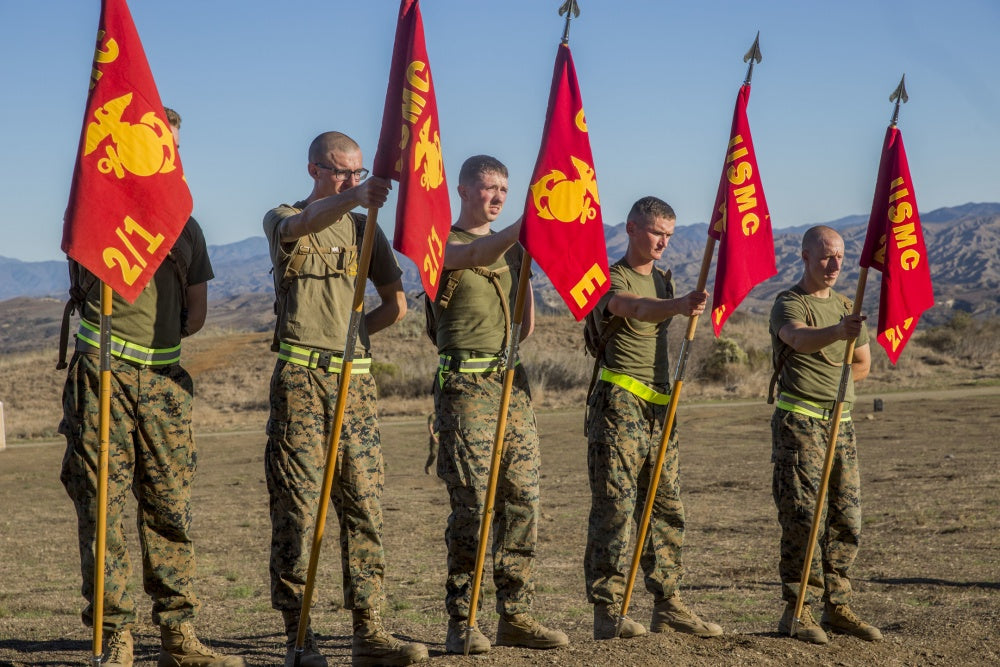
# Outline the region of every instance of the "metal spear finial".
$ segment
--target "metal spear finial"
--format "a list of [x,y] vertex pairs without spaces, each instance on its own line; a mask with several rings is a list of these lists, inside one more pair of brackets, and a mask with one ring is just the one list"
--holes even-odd
[[901,104],[908,102],[908,95],[905,88],[905,74],[904,72],[899,84],[889,98],[890,102],[895,102],[894,109],[891,121],[891,126],[896,126]]
[[559,7],[559,16],[566,15],[564,31],[561,42],[564,45],[568,44],[571,18],[579,17],[580,11],[577,0],[567,0]]
[[759,46],[759,31],[758,31],[753,44],[743,58],[744,62],[750,61],[744,83],[745,85],[749,85],[751,81],[754,64],[762,62],[762,55]]

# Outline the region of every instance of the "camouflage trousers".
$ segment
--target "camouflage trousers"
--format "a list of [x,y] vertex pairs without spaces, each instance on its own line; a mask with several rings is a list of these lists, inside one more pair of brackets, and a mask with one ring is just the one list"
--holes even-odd
[[[126,497],[130,491],[137,501],[136,515],[142,558],[143,587],[153,600],[152,623],[173,625],[193,619],[200,605],[193,591],[195,564],[191,530],[190,496],[197,458],[191,427],[193,382],[182,366],[137,367],[113,358],[111,362],[111,391],[108,466],[106,538],[102,627],[108,632],[134,625],[136,618],[135,601],[129,585],[132,568],[124,525]],[[60,478],[74,504],[77,513],[83,596],[89,602],[81,614],[85,626],[94,625],[93,605],[98,483],[100,357],[77,352],[71,361],[63,394],[63,419],[59,428],[67,441]]]
[[[443,375],[443,382],[435,384],[436,428],[439,432],[438,476],[445,482],[449,493],[451,510],[445,533],[448,556],[448,574],[446,584],[446,609],[451,616],[466,618],[470,610],[472,584],[500,403],[503,390],[503,372],[472,373],[450,372]],[[540,452],[526,371],[519,365],[515,372],[506,426],[491,528],[493,568],[497,612],[510,615],[529,611],[534,597],[534,571],[539,511],[539,480]]]
[[[283,611],[300,610],[326,464],[327,443],[334,419],[340,375],[278,360],[272,374],[265,465],[272,528],[270,561],[271,607]],[[384,467],[376,409],[377,393],[373,376],[359,373],[351,378],[335,465],[335,473],[330,499],[338,519],[344,605],[348,609],[379,608],[382,604],[385,560],[382,542],[383,522],[381,500],[384,484]]]
[[[592,603],[618,603],[623,599],[634,548],[629,547],[633,519],[637,527],[641,520],[661,440],[667,406],[649,403],[617,385],[603,381],[597,383],[588,401],[588,466],[591,500],[584,568],[588,600]],[[682,551],[685,523],[684,509],[680,497],[679,464],[679,441],[675,424],[667,448],[655,496],[646,539],[640,558],[646,588],[658,600],[671,596],[678,588],[683,574]]]
[[[772,416],[772,455],[773,471],[772,490],[781,529],[779,574],[782,582],[782,598],[787,601],[796,601],[823,468],[829,434],[829,421],[777,409]],[[849,573],[858,551],[862,521],[861,516],[860,483],[854,425],[852,421],[841,421],[826,500],[822,508],[816,545],[810,567],[807,597],[813,600],[820,596],[834,604],[846,604],[851,596]]]

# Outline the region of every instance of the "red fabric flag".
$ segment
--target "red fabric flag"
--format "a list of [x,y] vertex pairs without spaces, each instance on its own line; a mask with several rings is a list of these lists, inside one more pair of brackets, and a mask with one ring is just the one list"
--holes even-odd
[[746,111],[750,93],[750,84],[743,84],[738,94],[732,123],[731,136],[726,152],[720,183],[709,226],[709,235],[720,243],[717,261],[711,317],[716,337],[720,335],[723,325],[753,287],[776,274],[773,237],[770,217],[757,164]]
[[61,249],[131,303],[135,301],[171,248],[192,212],[192,200],[183,172],[179,154],[140,41],[125,0],[103,0],[89,94],[63,232]]
[[439,132],[438,110],[424,38],[423,26],[418,0],[401,0],[390,74],[385,101],[380,137],[373,167],[374,176],[396,180],[400,183],[393,247],[412,259],[417,266],[424,289],[431,299],[436,298],[443,262],[444,250],[451,223],[450,203],[444,169]]
[[570,49],[563,43],[557,53],[543,137],[526,201],[520,241],[546,274],[577,320],[582,320],[610,287],[607,253],[595,172],[580,92]]
[[897,127],[890,126],[886,133],[866,239],[860,260],[860,266],[874,268],[882,273],[877,340],[885,349],[891,362],[895,364],[904,347],[912,335],[921,314],[935,304],[928,259],[912,182],[901,134]]

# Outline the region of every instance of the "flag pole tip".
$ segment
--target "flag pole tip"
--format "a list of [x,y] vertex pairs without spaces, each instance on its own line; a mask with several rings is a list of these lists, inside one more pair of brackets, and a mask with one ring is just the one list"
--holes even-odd
[[898,85],[890,96],[889,101],[894,102],[900,101],[904,103],[908,102],[908,95],[905,88],[905,74],[904,72]]
[[579,17],[580,13],[579,5],[577,0],[566,0],[559,8],[558,12],[559,16],[566,15],[564,30],[561,41],[561,45],[568,45],[569,39],[570,23],[571,19]]
[[758,30],[753,44],[745,55],[743,59],[744,62],[749,62],[752,58],[756,63],[760,63],[762,60],[762,55],[759,46],[759,41],[760,31]]

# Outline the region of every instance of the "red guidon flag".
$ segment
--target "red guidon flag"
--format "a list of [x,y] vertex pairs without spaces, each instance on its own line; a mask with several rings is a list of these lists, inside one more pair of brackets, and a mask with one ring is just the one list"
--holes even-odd
[[715,336],[719,336],[724,323],[753,287],[776,274],[773,237],[770,217],[760,177],[746,112],[750,91],[750,84],[743,84],[737,98],[729,141],[716,200],[712,212],[708,235],[720,242],[711,315]]
[[381,131],[373,168],[374,176],[396,180],[400,183],[393,247],[412,259],[417,266],[424,289],[431,299],[436,298],[443,263],[444,249],[451,222],[450,203],[444,169],[439,131],[438,110],[424,38],[423,26],[418,0],[401,0],[390,74],[385,101]]
[[865,244],[860,259],[860,266],[874,268],[882,273],[877,340],[885,349],[891,362],[895,364],[904,347],[914,332],[920,315],[935,304],[927,253],[921,228],[917,205],[901,134],[897,127],[893,125],[887,128]]
[[192,200],[183,172],[179,154],[139,38],[125,0],[103,0],[88,99],[63,232],[61,249],[129,302],[135,301],[171,248],[192,212]]
[[581,96],[570,49],[563,43],[557,53],[543,137],[526,201],[520,241],[545,273],[578,321],[590,311],[610,286],[607,253],[595,172]]

